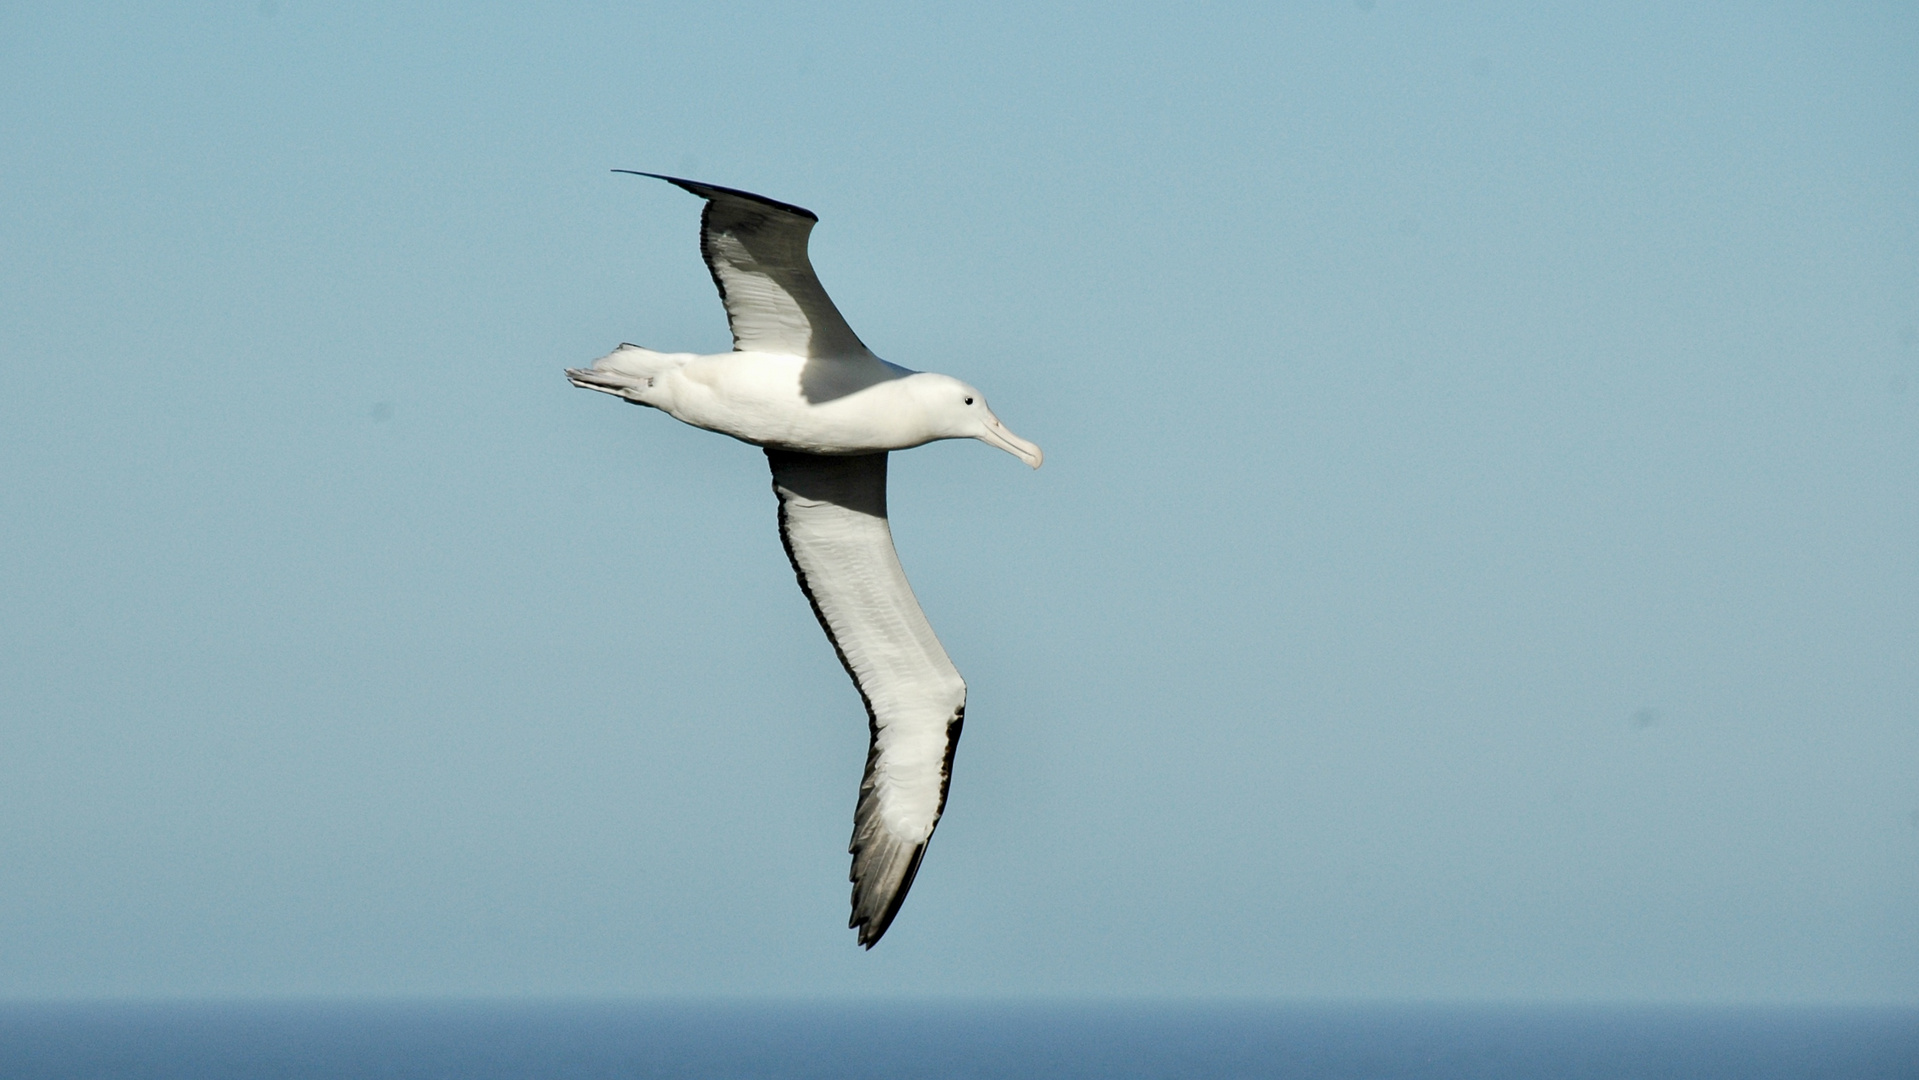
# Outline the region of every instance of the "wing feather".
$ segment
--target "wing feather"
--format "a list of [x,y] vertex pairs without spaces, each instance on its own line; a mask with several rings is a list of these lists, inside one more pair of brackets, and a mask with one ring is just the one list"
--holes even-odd
[[945,803],[953,757],[963,722],[966,687],[928,623],[898,562],[886,516],[886,455],[824,456],[768,449],[783,542],[801,587],[866,705],[871,741],[851,838],[852,913],[849,924],[868,949],[885,933],[908,892]]
[[870,354],[842,317],[819,281],[808,259],[808,239],[818,216],[803,208],[733,189],[658,174],[633,173],[665,180],[707,200],[702,215],[701,250],[727,311],[736,350],[774,352],[813,358],[859,357]]

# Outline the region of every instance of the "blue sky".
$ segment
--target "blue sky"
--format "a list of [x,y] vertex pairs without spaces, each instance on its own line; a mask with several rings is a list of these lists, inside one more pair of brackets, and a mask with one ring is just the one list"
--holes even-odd
[[[0,792],[0,996],[1113,994],[1368,998],[1919,1002],[1919,18],[1897,5],[1005,5],[326,6],[289,0],[172,10],[65,4],[0,14]],[[668,350],[727,348],[724,317],[696,250],[697,199],[611,168],[677,172],[814,209],[814,264],[856,331],[888,360],[966,378],[1048,456],[1038,474],[979,444],[938,444],[894,457],[892,515],[902,561],[972,692],[948,813],[900,920],[871,955],[845,929],[845,847],[866,737],[859,704],[790,577],[758,451],[567,386],[560,373],[628,340]]]

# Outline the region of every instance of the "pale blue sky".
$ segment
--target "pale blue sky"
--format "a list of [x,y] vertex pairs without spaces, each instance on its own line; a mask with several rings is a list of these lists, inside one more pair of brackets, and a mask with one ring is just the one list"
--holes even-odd
[[[170,8],[15,4],[0,19],[0,997],[316,994],[1089,994],[1919,1002],[1919,18],[1902,5],[1025,5],[326,5],[286,0]],[[947,815],[900,921],[871,955],[846,930],[845,844],[866,740],[863,713],[785,566],[758,451],[567,386],[560,373],[628,340],[666,349],[724,349],[726,324],[696,250],[697,199],[611,168],[676,172],[816,210],[815,265],[855,329],[885,358],[966,378],[1048,456],[1038,474],[975,442],[896,455],[892,515],[905,566],[972,692]]]

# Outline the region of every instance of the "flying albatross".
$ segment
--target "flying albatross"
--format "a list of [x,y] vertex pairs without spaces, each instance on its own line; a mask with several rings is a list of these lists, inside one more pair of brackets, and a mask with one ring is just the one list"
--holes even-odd
[[680,421],[763,447],[771,467],[781,537],[800,586],[865,704],[871,740],[851,838],[851,927],[869,950],[888,929],[905,898],[945,804],[954,752],[962,727],[966,687],[920,609],[894,550],[886,510],[887,453],[949,438],[977,438],[1039,468],[1041,448],[1009,432],[974,388],[949,376],[914,371],[880,359],[859,340],[828,297],[811,267],[806,244],[818,216],[802,208],[734,189],[655,174],[615,170],[664,180],[704,199],[700,248],[728,315],[735,351],[723,354],[662,353],[628,344],[567,376],[572,384],[664,411]]

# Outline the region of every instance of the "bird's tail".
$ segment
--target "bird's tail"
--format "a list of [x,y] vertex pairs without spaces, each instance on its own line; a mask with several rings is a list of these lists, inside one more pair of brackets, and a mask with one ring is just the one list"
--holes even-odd
[[611,394],[639,404],[650,404],[648,393],[659,376],[682,365],[690,358],[690,354],[664,354],[630,344],[623,344],[613,352],[597,360],[591,369],[566,369],[567,378],[575,386]]

